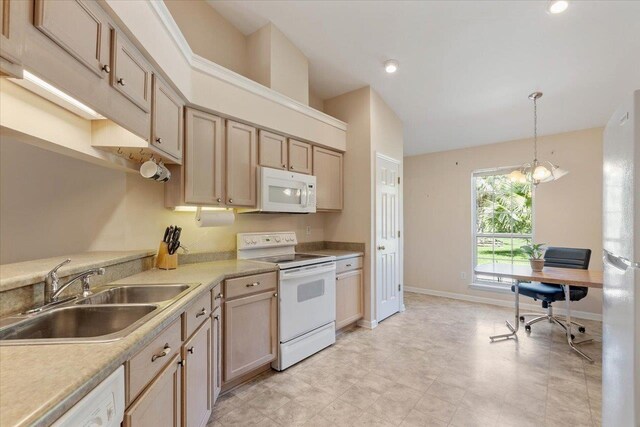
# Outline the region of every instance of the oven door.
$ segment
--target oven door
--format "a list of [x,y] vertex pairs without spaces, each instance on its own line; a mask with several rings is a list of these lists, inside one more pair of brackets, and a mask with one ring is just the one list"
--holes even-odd
[[259,210],[265,212],[315,213],[315,205],[315,182],[316,178],[313,176],[268,168],[260,167],[260,177]]
[[280,271],[280,297],[279,316],[280,342],[286,342],[329,323],[335,321],[336,303],[335,288],[336,262],[326,263]]

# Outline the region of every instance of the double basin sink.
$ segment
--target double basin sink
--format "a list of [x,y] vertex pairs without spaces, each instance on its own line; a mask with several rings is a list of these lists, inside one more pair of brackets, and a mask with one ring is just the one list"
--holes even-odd
[[116,340],[125,336],[167,307],[186,295],[194,286],[194,284],[160,284],[156,285],[125,285],[96,288],[97,293],[33,314],[18,315],[2,320],[4,325],[0,326],[0,345],[13,345],[84,342],[103,342]]

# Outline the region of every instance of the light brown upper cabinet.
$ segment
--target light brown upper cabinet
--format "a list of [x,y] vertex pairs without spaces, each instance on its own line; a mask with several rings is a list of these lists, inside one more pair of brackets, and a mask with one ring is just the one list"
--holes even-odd
[[183,378],[183,427],[204,427],[207,423],[213,407],[212,360],[212,322],[208,319],[199,327],[189,340],[184,343],[182,349],[184,365]]
[[[34,0],[34,25],[43,33],[82,64],[98,76],[102,78],[107,77],[111,70],[109,64],[109,31],[104,13],[97,3],[83,0],[70,0],[66,1],[48,0]],[[14,0],[10,3],[18,3]],[[25,4],[23,0],[18,1]]]
[[0,0],[0,75],[5,75],[21,77],[22,68],[20,66],[23,49],[24,27],[26,20],[26,12],[27,2],[22,0]]
[[171,90],[157,75],[153,75],[153,99],[151,123],[151,144],[156,148],[166,153],[178,161],[182,160],[183,144],[183,103],[180,97]]
[[293,139],[289,139],[288,149],[289,167],[290,171],[306,174],[312,174],[312,147],[310,144],[299,141]]
[[259,133],[259,165],[279,169],[288,169],[288,147],[286,137],[266,131],[260,130]]
[[256,194],[257,144],[256,133],[256,128],[228,120],[227,119],[226,134],[226,204],[229,206],[242,206],[251,207],[255,206],[257,201]]
[[195,204],[220,205],[224,203],[223,186],[223,167],[224,163],[223,152],[224,124],[222,118],[190,108],[186,108],[186,112],[184,174],[185,178],[184,202]]
[[111,44],[112,48],[111,57],[111,63],[110,84],[132,102],[144,111],[149,113],[151,104],[151,90],[152,68],[142,56],[124,36],[115,29],[111,29]]
[[329,210],[334,211],[343,209],[343,155],[342,153],[318,147],[313,147],[313,173],[316,177],[316,206],[318,210]]

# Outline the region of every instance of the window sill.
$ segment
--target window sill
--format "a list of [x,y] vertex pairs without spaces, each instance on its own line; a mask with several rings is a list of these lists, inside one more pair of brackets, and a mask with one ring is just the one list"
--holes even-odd
[[498,293],[508,294],[512,294],[511,287],[510,285],[506,286],[502,285],[498,285],[487,283],[470,283],[469,288],[477,290],[493,292]]

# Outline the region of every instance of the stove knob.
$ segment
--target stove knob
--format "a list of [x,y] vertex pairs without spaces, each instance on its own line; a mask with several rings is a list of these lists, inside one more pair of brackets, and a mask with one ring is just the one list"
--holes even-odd
[[245,237],[244,240],[245,243],[248,244],[250,243],[250,239],[249,237]]
[[256,238],[252,238],[252,244],[257,244],[257,242]]
[[279,243],[281,240],[280,236],[275,236],[275,241]]

